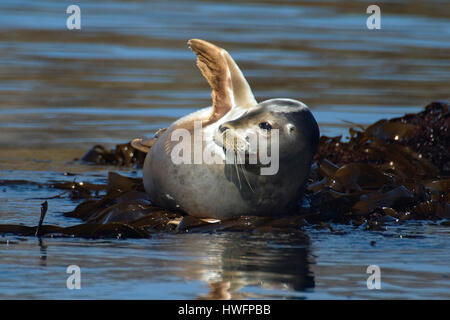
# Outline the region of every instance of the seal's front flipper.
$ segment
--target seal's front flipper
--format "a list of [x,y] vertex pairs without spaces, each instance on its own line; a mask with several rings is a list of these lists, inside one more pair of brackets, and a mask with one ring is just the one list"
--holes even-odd
[[197,65],[201,72],[208,82],[212,90],[212,94],[211,94],[213,102],[212,113],[206,122],[211,123],[215,122],[224,116],[233,106],[234,102],[233,97],[231,77],[226,59],[221,48],[200,39],[192,39],[187,42],[191,49],[197,56]]
[[206,41],[198,39],[190,39],[188,43],[193,52],[197,55],[197,65],[212,88],[213,111],[206,123],[212,123],[224,116],[229,110],[235,106],[243,108],[248,108],[257,104],[249,85],[239,68],[227,51]]
[[228,65],[231,76],[234,101],[234,105],[244,108],[248,108],[253,106],[257,104],[251,89],[248,83],[240,69],[231,56],[226,50],[222,49]]

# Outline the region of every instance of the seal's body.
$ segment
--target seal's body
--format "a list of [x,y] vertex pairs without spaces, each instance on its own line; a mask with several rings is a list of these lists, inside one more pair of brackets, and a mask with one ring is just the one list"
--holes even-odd
[[[144,186],[154,204],[167,208],[181,210],[193,216],[224,219],[242,215],[269,215],[288,211],[296,202],[300,201],[304,184],[309,172],[312,159],[318,145],[319,133],[317,124],[308,108],[301,102],[289,99],[273,99],[257,104],[247,82],[229,54],[224,50],[202,40],[190,40],[189,44],[198,57],[197,64],[212,88],[213,106],[188,115],[174,122],[165,132],[161,134],[149,150],[144,163],[143,174]],[[276,147],[277,157],[277,166],[273,172],[262,174],[261,168],[267,168],[249,142],[249,136],[265,137],[269,147]],[[192,148],[183,150],[191,155],[183,154],[184,158],[193,161],[181,163],[174,161],[174,149],[180,143],[177,134],[181,130],[185,133],[190,133],[189,137]],[[198,150],[212,152],[217,159],[212,163],[203,159],[199,162],[194,153]],[[145,142],[134,140],[133,145],[145,150]],[[199,123],[201,127],[201,139],[196,138]],[[234,162],[225,161],[230,154],[234,156]],[[248,161],[253,154],[253,164]],[[276,132],[278,139],[268,139],[275,137]]]

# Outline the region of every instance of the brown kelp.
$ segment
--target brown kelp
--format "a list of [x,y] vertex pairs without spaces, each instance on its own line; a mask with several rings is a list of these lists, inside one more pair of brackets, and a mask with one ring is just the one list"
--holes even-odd
[[434,102],[428,105],[424,111],[389,120],[381,120],[365,129],[350,129],[349,141],[342,142],[342,137],[330,137],[322,136],[320,145],[307,189],[311,202],[311,210],[316,213],[314,221],[333,221],[359,225],[364,223],[368,229],[382,229],[385,222],[394,219],[398,221],[413,219],[441,219],[450,217],[449,189],[450,159],[450,128],[449,108],[447,103]]
[[[220,231],[275,232],[299,233],[301,226],[308,225],[336,232],[330,223],[347,224],[369,230],[384,230],[387,223],[401,223],[410,219],[439,221],[442,226],[450,226],[450,111],[447,103],[434,102],[428,105],[424,111],[389,120],[381,120],[366,128],[351,128],[349,138],[322,136],[305,191],[305,198],[299,204],[296,214],[267,217],[246,216],[223,221],[196,218],[152,205],[143,187],[142,179],[125,177],[113,172],[109,172],[107,185],[99,185],[71,182],[49,184],[53,187],[65,190],[72,199],[85,199],[74,210],[64,215],[81,219],[83,223],[66,228],[41,224],[47,208],[43,204],[40,223],[36,228],[17,225],[0,225],[0,233],[9,233],[22,235],[55,236],[74,236],[91,238],[104,237],[122,237],[145,238],[156,232],[216,232]],[[81,160],[90,163],[141,167],[146,154],[135,149],[130,143],[118,145],[112,151],[96,145],[84,155]]]
[[100,145],[96,145],[83,155],[81,160],[88,163],[99,164],[106,164],[122,166],[130,166],[134,165],[141,168],[146,155],[145,153],[138,150],[131,146],[131,143],[127,143],[125,144],[118,144],[113,150],[109,150],[104,147]]

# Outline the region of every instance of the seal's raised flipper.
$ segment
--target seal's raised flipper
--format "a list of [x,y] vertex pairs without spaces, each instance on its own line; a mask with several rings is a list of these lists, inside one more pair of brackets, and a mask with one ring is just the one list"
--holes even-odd
[[228,65],[221,49],[212,44],[202,40],[196,39],[188,40],[188,45],[197,56],[197,65],[201,72],[208,82],[212,90],[211,94],[213,103],[212,113],[207,122],[211,123],[216,121],[221,118],[232,108],[234,104],[231,79],[231,75],[229,71]]
[[193,52],[197,55],[197,65],[212,88],[213,111],[208,121],[210,123],[216,121],[226,114],[233,106],[249,107],[257,104],[249,86],[238,66],[231,57],[225,50],[214,45],[206,41],[198,39],[190,39],[188,43]]
[[231,56],[226,50],[222,49],[223,53],[226,58],[227,62],[230,72],[231,76],[233,93],[234,101],[235,105],[245,108],[251,107],[257,104],[251,89],[248,83],[240,69]]

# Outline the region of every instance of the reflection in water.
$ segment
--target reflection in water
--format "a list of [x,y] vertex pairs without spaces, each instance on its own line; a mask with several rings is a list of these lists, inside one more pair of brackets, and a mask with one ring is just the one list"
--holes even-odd
[[[312,298],[423,298],[450,298],[450,261],[447,253],[450,249],[450,233],[447,228],[436,226],[427,226],[422,223],[411,223],[398,226],[392,225],[387,232],[367,232],[350,227],[338,226],[346,234],[333,234],[327,231],[307,230],[309,239],[300,233],[284,234],[254,234],[231,232],[212,234],[155,234],[151,239],[121,240],[98,240],[45,238],[47,259],[44,266],[39,258],[45,254],[36,244],[35,239],[15,238],[0,243],[0,298],[30,298],[51,299],[57,298],[146,299],[192,299],[289,298],[293,299]],[[367,277],[366,268],[372,264],[380,265],[382,275],[382,290],[368,290],[366,284]],[[66,290],[67,275],[66,270],[69,265],[79,265],[82,273],[82,290]]]
[[47,264],[47,244],[43,241],[41,237],[38,238],[38,243],[40,250],[41,255],[40,256],[40,265],[42,266],[46,266]]
[[292,292],[292,296],[298,296],[300,292],[314,288],[314,278],[310,270],[309,241],[308,237],[299,231],[292,234],[251,236],[239,233],[223,234],[219,237],[214,237],[213,241],[208,241],[205,248],[205,237],[199,237],[192,235],[183,241],[183,249],[186,256],[197,257],[195,262],[186,264],[180,276],[191,279],[200,279],[208,284],[210,290],[207,295],[198,296],[202,299],[236,299],[258,297],[264,297],[264,295],[252,293],[249,289],[256,287],[272,292]]

